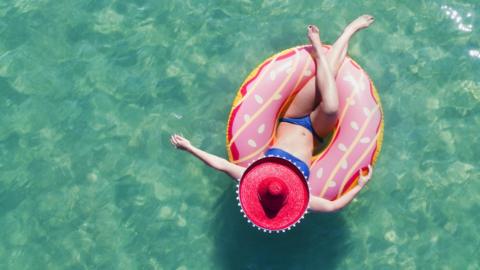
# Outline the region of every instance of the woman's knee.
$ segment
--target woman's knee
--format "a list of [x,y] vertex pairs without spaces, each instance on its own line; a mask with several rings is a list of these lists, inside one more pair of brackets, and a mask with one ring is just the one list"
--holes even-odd
[[335,116],[338,112],[339,107],[338,100],[337,102],[333,101],[329,102],[322,102],[322,111],[328,116]]

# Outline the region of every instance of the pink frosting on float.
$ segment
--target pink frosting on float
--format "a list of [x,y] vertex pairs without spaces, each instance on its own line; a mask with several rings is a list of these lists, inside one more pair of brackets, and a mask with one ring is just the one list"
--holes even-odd
[[[382,133],[381,126],[383,119],[380,104],[374,94],[373,84],[366,73],[353,61],[348,57],[339,71],[336,80],[339,97],[339,120],[331,142],[323,152],[312,158],[311,171],[309,181],[312,194],[329,199],[334,199],[347,190],[351,186],[358,175],[358,171],[372,163],[376,150],[380,145]],[[273,143],[275,129],[279,116],[288,99],[294,96],[309,80],[314,78],[316,70],[315,64],[309,52],[311,46],[300,46],[279,53],[263,63],[249,78],[242,86],[236,99],[228,122],[227,137],[227,148],[231,161],[245,167],[255,160],[263,156],[264,151]]]

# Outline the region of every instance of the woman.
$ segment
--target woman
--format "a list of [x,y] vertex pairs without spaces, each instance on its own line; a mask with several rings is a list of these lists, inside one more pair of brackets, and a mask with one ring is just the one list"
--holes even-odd
[[[339,104],[335,80],[337,73],[345,58],[350,38],[358,31],[369,26],[375,20],[369,15],[362,15],[349,24],[327,53],[322,53],[322,43],[319,36],[319,29],[313,25],[308,26],[307,35],[314,49],[314,56],[317,68],[316,79],[310,81],[301,89],[285,112],[285,117],[281,119],[277,127],[276,134],[277,139],[272,147],[266,151],[264,155],[279,155],[295,161],[308,174],[314,147],[314,140],[325,136],[333,130],[338,117],[337,113]],[[211,167],[226,173],[235,179],[240,179],[246,168],[232,163],[225,159],[208,153],[193,146],[187,139],[176,134],[171,136],[171,143],[177,148],[189,152]],[[327,212],[336,211],[347,205],[364,186],[370,178],[371,172],[371,167],[368,175],[360,177],[359,185],[355,186],[337,200],[331,201],[315,196],[310,196],[309,208],[314,211]]]

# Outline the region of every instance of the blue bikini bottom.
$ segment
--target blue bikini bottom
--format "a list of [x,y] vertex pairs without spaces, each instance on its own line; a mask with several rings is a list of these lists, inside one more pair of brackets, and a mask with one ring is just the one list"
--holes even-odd
[[265,156],[278,156],[283,158],[289,160],[300,169],[304,176],[306,180],[308,180],[310,172],[309,167],[306,163],[298,158],[287,152],[281,149],[277,148],[271,148],[265,152]]
[[307,116],[296,118],[282,118],[278,121],[283,122],[285,122],[301,126],[305,128],[311,132],[316,139],[320,142],[324,141],[323,140],[315,131],[313,127],[310,115],[305,115]]

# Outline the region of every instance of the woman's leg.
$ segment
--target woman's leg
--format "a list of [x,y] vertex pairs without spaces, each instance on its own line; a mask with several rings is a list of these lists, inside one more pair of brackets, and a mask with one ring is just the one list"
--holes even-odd
[[374,18],[369,15],[362,15],[353,21],[345,28],[343,32],[340,36],[335,42],[327,53],[326,56],[334,77],[336,77],[337,72],[344,60],[348,48],[348,44],[351,37],[359,30],[367,27],[373,22]]
[[317,27],[313,25],[308,25],[308,33],[307,35],[313,47],[315,52],[316,72],[316,76],[317,88],[320,93],[322,100],[319,105],[324,113],[330,115],[335,115],[338,109],[338,97],[336,85],[334,76],[331,69],[331,64],[327,61],[327,57],[322,51],[322,43],[319,36],[319,31]]
[[316,52],[317,74],[316,73],[317,88],[320,93],[322,101],[318,105],[311,114],[312,123],[316,132],[321,136],[327,135],[334,127],[337,121],[338,101],[338,97],[335,80],[338,70],[343,62],[346,55],[349,40],[357,31],[370,25],[373,21],[373,17],[368,15],[363,15],[358,18],[348,25],[344,31],[326,55],[322,54],[321,43],[318,32],[318,28],[314,26],[309,26],[308,32],[308,36]]
[[[316,78],[309,81],[299,92],[285,113],[284,117],[301,117],[311,113],[315,112],[311,119],[317,118],[318,122],[325,123],[326,119],[319,120],[320,117],[327,118],[325,115],[320,115],[323,111],[320,107],[320,100],[323,99],[322,89],[326,88],[325,86],[321,87],[322,78],[328,78],[335,77],[345,58],[348,47],[348,43],[350,39],[356,31],[369,25],[373,21],[373,17],[366,15],[359,17],[348,25],[329,51],[325,54],[321,53],[320,54],[325,56],[331,75],[325,75],[319,72],[320,61],[317,61],[317,74]],[[314,29],[318,35],[318,27]],[[317,43],[321,44],[319,37]],[[336,123],[333,120],[328,122]],[[336,89],[334,93],[336,94]]]

